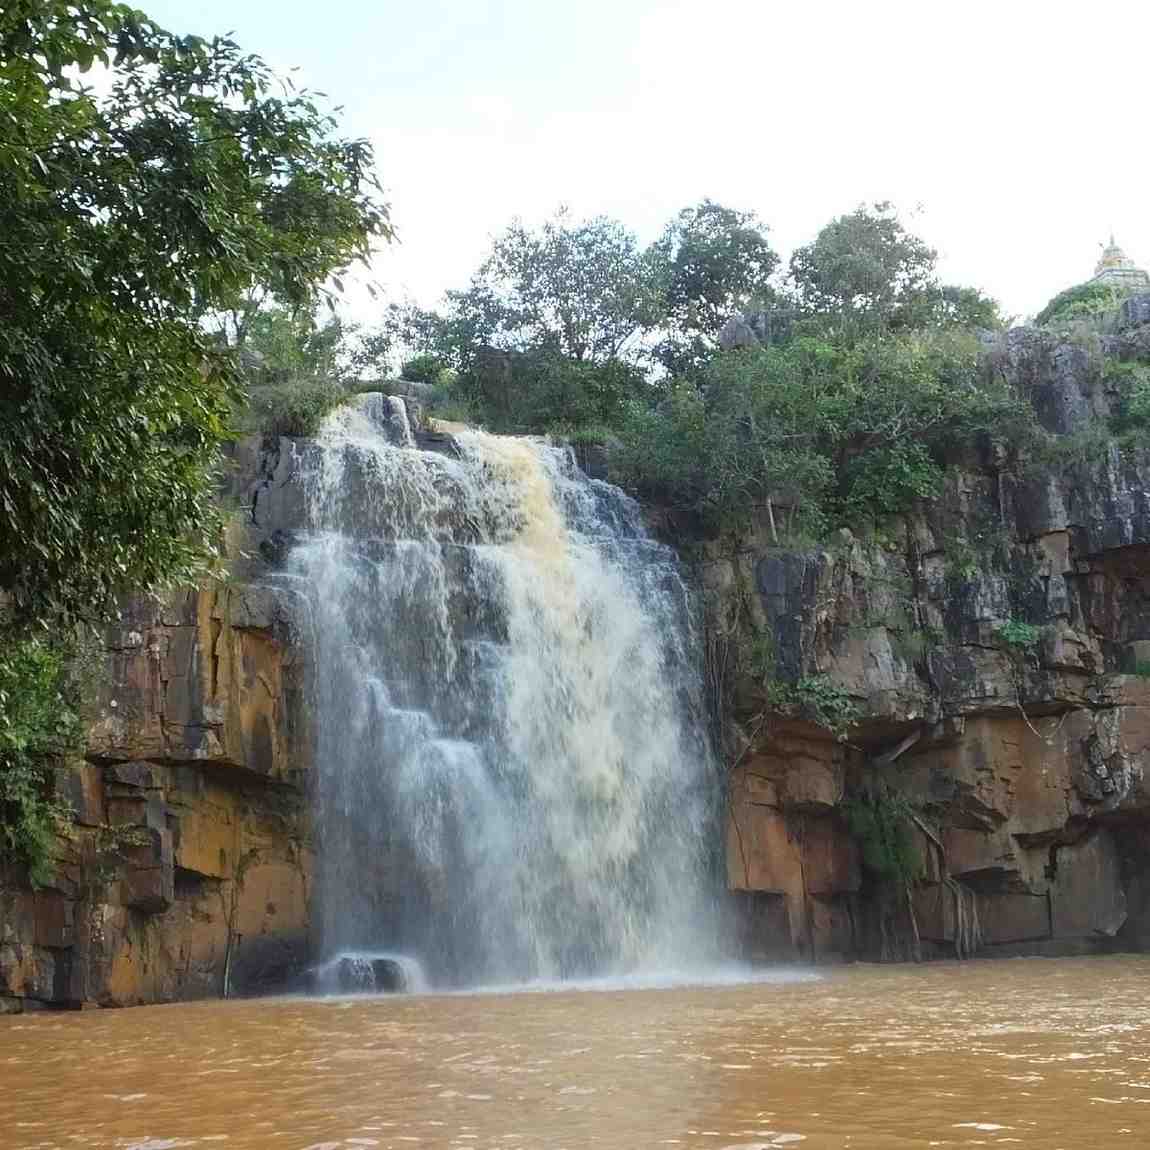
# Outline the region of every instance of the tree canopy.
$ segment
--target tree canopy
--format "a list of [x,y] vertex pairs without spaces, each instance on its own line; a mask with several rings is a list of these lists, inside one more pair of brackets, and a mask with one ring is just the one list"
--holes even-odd
[[936,274],[937,253],[920,238],[908,232],[889,203],[878,203],[869,208],[863,206],[828,223],[811,243],[795,250],[790,261],[790,279],[802,309],[846,335],[931,325],[1000,327],[996,304],[974,289],[939,284]]
[[[216,530],[210,475],[229,424],[235,360],[206,330],[205,316],[240,307],[254,290],[295,309],[309,302],[327,278],[392,233],[366,142],[339,138],[336,123],[307,93],[282,84],[259,57],[245,53],[231,40],[175,36],[126,6],[103,0],[13,0],[0,11],[0,502],[0,586],[13,617],[43,623],[110,610],[119,592],[190,578],[211,552]],[[103,96],[83,84],[82,74],[96,64],[107,70],[110,86]]]
[[653,285],[650,271],[633,235],[618,222],[601,216],[585,221],[575,221],[564,208],[535,232],[516,220],[495,241],[467,291],[450,296],[456,316],[466,321],[471,342],[479,340],[510,351],[546,350],[577,362],[601,362],[621,357],[653,315]]
[[765,226],[751,213],[738,211],[707,199],[697,205],[680,210],[650,251],[659,291],[659,325],[665,332],[655,351],[656,358],[671,375],[696,370],[716,348],[720,330],[730,318],[748,307],[767,305],[778,297],[772,279],[780,260],[769,244]]

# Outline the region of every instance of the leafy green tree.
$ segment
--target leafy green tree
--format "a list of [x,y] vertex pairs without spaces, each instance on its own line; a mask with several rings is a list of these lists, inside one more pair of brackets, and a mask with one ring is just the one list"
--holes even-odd
[[999,328],[1002,324],[995,302],[974,289],[940,284],[936,276],[936,252],[923,241],[906,230],[889,203],[879,203],[870,208],[863,206],[826,224],[812,243],[797,249],[792,256],[789,276],[803,309],[820,320],[822,329],[848,338],[890,330],[916,330],[932,327]]
[[793,534],[817,535],[838,523],[856,527],[905,512],[914,502],[937,496],[946,462],[985,434],[1022,443],[1033,424],[1033,412],[1001,378],[984,370],[977,339],[967,333],[929,332],[838,342],[802,334],[779,346],[719,354],[707,368],[701,396],[691,402],[682,394],[689,385],[672,388],[670,400],[648,410],[634,409],[623,426],[615,459],[619,478],[652,497],[689,508],[720,524],[762,509],[774,540]]
[[479,355],[451,389],[481,421],[495,431],[519,433],[549,433],[565,435],[595,431],[604,435],[622,419],[630,398],[646,389],[645,378],[639,368],[616,358],[600,364],[576,360],[542,350],[523,352],[504,352],[489,348]]
[[654,295],[650,269],[633,236],[619,223],[604,217],[575,222],[564,208],[535,232],[516,221],[497,239],[467,291],[449,296],[457,332],[472,347],[487,344],[510,351],[543,351],[579,362],[599,363],[623,357],[653,315]]
[[240,355],[244,378],[244,400],[238,422],[242,431],[272,435],[306,436],[315,434],[324,416],[349,394],[353,355],[350,340],[352,333],[337,316],[321,324],[313,312],[273,308],[260,309],[247,317],[244,343]]
[[834,476],[821,442],[835,422],[836,365],[824,346],[802,339],[785,347],[721,354],[707,367],[702,392],[687,381],[672,385],[666,398],[654,410],[635,406],[622,428],[614,462],[618,478],[650,497],[690,509],[715,526],[743,518],[755,508],[765,509],[774,539],[786,532],[817,532],[825,526],[824,501]]
[[[128,7],[105,0],[12,0],[0,10],[0,515],[0,592],[14,618],[45,623],[110,610],[120,592],[195,577],[218,534],[210,486],[219,443],[227,434],[235,376],[235,358],[209,334],[204,319],[241,308],[254,290],[295,309],[309,303],[323,282],[391,232],[366,143],[334,136],[335,122],[305,93],[283,88],[259,58],[242,52],[232,40],[173,36]],[[111,89],[102,96],[83,86],[78,75],[96,63],[111,68]]]
[[441,375],[447,368],[446,363],[435,355],[427,353],[421,353],[404,361],[401,367],[401,377],[406,380],[428,384],[435,384]]
[[648,252],[656,273],[660,297],[660,326],[667,332],[656,349],[656,357],[671,375],[697,370],[716,348],[719,332],[728,319],[751,306],[767,304],[777,298],[771,280],[779,261],[767,238],[766,229],[753,213],[741,212],[706,199],[694,207],[683,208]]
[[952,285],[942,285],[934,288],[927,294],[923,326],[956,327],[970,329],[1000,330],[1006,325],[997,302],[975,288]]
[[863,206],[828,223],[811,244],[796,249],[790,261],[790,276],[803,306],[813,314],[831,318],[841,325],[867,330],[890,326],[901,308],[918,301],[933,284],[936,252],[918,238],[905,230],[889,203],[878,203],[869,209]]

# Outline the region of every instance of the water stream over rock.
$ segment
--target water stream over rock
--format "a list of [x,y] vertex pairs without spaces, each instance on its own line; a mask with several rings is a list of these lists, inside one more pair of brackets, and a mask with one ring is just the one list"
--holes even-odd
[[306,479],[311,530],[293,549],[287,569],[306,593],[314,657],[320,910],[323,952],[397,952],[415,957],[437,986],[595,977],[654,970],[700,968],[715,957],[714,872],[716,780],[706,738],[690,598],[672,550],[647,536],[635,505],[618,489],[582,474],[569,451],[538,441],[460,431],[449,454],[417,448],[401,399],[372,394],[338,411],[325,423]]

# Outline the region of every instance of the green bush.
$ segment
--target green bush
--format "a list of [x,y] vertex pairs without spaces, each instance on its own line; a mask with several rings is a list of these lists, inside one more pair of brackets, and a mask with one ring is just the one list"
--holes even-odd
[[1150,430],[1150,364],[1113,361],[1107,361],[1104,370],[1104,380],[1114,396],[1113,410],[1109,422],[1109,430],[1126,440],[1134,441],[1143,439]]
[[1123,300],[1129,295],[1129,291],[1112,285],[1087,282],[1067,289],[1052,298],[1035,318],[1036,325],[1044,327],[1057,327],[1117,310]]
[[985,371],[978,342],[962,332],[938,331],[871,339],[847,345],[808,335],[769,348],[735,351],[717,357],[708,368],[701,391],[684,384],[672,385],[655,408],[632,405],[622,424],[614,463],[619,477],[646,495],[702,512],[721,523],[765,506],[777,533],[818,535],[831,526],[868,524],[907,511],[915,502],[937,497],[945,464],[984,436],[1023,442],[1034,423],[1033,412],[1001,378]]
[[625,414],[611,456],[612,475],[617,481],[656,502],[697,508],[712,494],[709,483],[708,442],[712,437],[707,424],[707,413],[702,395],[692,383],[676,383],[669,388],[658,406],[653,407],[640,400],[634,401]]
[[841,741],[860,717],[859,707],[844,688],[825,675],[804,676],[793,683],[773,682],[768,685],[767,701],[770,708],[784,714],[806,718],[834,734]]
[[864,868],[881,881],[891,881],[906,884],[917,880],[923,873],[923,863],[915,844],[913,812],[905,797],[885,784],[866,788],[842,804],[849,830],[858,843]]
[[0,859],[25,867],[32,885],[42,885],[51,879],[53,868],[52,854],[57,832],[69,812],[65,803],[54,793],[54,768],[63,757],[78,750],[82,737],[82,725],[69,680],[66,654],[41,639],[10,640],[0,651]]
[[901,439],[882,449],[865,452],[849,462],[842,471],[843,503],[843,517],[849,521],[871,518],[882,518],[901,513],[917,500],[935,499],[941,490],[943,469],[923,443]]
[[1039,638],[1039,628],[1022,620],[1011,618],[997,628],[995,633],[999,640],[1012,650],[1021,652],[1032,649],[1037,645]]
[[574,429],[591,426],[615,426],[620,423],[631,398],[649,389],[640,369],[618,360],[598,363],[569,359],[550,352],[508,353],[490,351],[460,375],[452,389],[485,425],[496,431],[518,433],[545,433],[554,429]]
[[315,435],[325,417],[348,396],[348,391],[342,384],[333,380],[308,378],[294,378],[257,383],[249,388],[247,408],[241,419],[241,428],[246,431],[274,436],[306,437]]
[[404,380],[434,384],[438,382],[440,374],[444,371],[446,364],[437,356],[430,354],[419,354],[403,362],[400,374]]

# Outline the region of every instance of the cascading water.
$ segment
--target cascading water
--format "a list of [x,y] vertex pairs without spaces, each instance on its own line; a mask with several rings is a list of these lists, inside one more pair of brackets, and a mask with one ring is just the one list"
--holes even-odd
[[293,549],[288,566],[308,592],[314,648],[320,916],[325,954],[385,952],[415,956],[437,986],[594,977],[697,967],[715,956],[712,869],[715,777],[705,735],[689,600],[673,551],[647,537],[634,504],[620,490],[582,474],[569,451],[542,442],[460,430],[449,455],[417,448],[400,399],[368,394],[327,419],[307,473],[310,531]]

